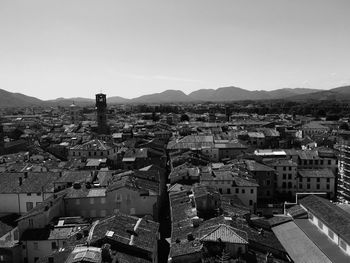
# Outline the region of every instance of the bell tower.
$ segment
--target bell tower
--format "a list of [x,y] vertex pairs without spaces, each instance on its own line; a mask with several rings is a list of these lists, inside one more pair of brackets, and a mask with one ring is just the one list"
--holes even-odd
[[97,115],[98,133],[101,134],[106,134],[108,133],[107,118],[107,110],[106,95],[101,93],[97,94],[96,95],[96,105]]

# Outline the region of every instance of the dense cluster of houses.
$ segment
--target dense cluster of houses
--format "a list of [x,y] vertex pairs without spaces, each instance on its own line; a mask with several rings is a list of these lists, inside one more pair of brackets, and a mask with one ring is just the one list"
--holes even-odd
[[92,113],[74,104],[67,108],[44,110],[39,114],[8,115],[3,118],[0,134],[0,262],[42,263],[99,262],[195,262],[348,262],[350,257],[350,207],[339,194],[339,188],[345,188],[341,182],[344,160],[340,158],[338,136],[339,122],[316,120],[305,116],[233,114],[228,118],[212,112],[202,116],[205,121],[198,121],[198,116],[188,112],[185,119],[179,114],[169,113],[159,114],[157,121],[148,119],[144,113],[123,114],[106,110],[103,94],[98,94],[96,122]]

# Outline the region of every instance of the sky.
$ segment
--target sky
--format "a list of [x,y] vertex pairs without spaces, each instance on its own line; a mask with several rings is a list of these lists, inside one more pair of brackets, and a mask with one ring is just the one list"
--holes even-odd
[[271,90],[281,88],[305,88],[328,89],[350,84],[350,15],[350,0],[147,0],[0,0],[0,89],[21,93],[43,99],[52,99],[60,97],[94,97],[95,93],[102,92],[110,96],[130,98],[171,89],[182,90],[187,94],[197,89],[214,89],[227,86],[234,86],[250,90]]

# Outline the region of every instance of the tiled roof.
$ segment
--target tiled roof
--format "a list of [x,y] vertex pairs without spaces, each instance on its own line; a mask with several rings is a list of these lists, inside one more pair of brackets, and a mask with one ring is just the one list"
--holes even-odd
[[298,150],[298,155],[300,159],[305,160],[316,159],[320,159],[319,155],[318,157],[318,152],[314,150],[300,150],[299,152]]
[[151,252],[155,252],[153,251],[156,241],[157,243],[157,236],[159,224],[153,221],[142,218],[135,217],[119,213],[115,215],[107,218],[106,218],[98,223],[95,227],[93,233],[91,242],[93,243],[99,240],[106,238],[114,241],[118,243],[122,243],[126,245],[132,246]]
[[219,240],[225,243],[244,244],[248,244],[247,238],[242,231],[238,230],[235,229],[225,224],[220,224],[210,228],[210,232],[202,237],[201,238],[202,241],[206,241],[217,242]]
[[323,198],[314,195],[310,195],[300,200],[300,204],[313,214],[333,231],[346,241],[349,245],[350,241],[350,215],[345,211],[329,201]]
[[107,188],[107,191],[113,191],[117,189],[125,187],[131,189],[138,191],[147,191],[150,193],[148,194],[153,194],[158,195],[159,193],[159,182],[145,179],[133,176],[134,175],[128,175],[126,176],[120,177],[116,180],[111,183]]
[[[0,173],[0,193],[30,193],[49,192],[53,192],[53,184],[59,177],[59,173],[47,172],[41,172],[37,173],[27,172],[27,178],[24,177],[24,173]],[[22,178],[22,183],[20,186],[20,179],[18,178]]]
[[0,221],[0,238],[9,232],[14,228]]
[[317,170],[299,170],[297,175],[305,178],[333,178],[335,177],[333,171],[329,169],[321,169]]
[[86,171],[82,170],[84,171],[63,171],[62,176],[55,182],[91,182],[92,178],[91,177],[91,171]]
[[249,171],[274,171],[274,169],[268,166],[257,162],[253,160],[245,160],[245,162],[246,166]]
[[114,146],[103,141],[96,139],[95,139],[81,145],[77,145],[71,148],[71,150],[90,150],[92,151],[97,150],[101,151],[102,150],[104,151],[109,150],[114,148]]

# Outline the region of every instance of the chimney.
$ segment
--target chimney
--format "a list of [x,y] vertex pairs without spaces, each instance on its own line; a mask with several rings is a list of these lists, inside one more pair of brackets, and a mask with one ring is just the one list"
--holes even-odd
[[22,177],[20,177],[18,178],[19,182],[19,186],[21,186],[23,181]]
[[107,243],[103,245],[101,250],[102,262],[104,263],[108,263],[112,262],[111,250],[110,247],[111,247],[109,243],[108,245]]

